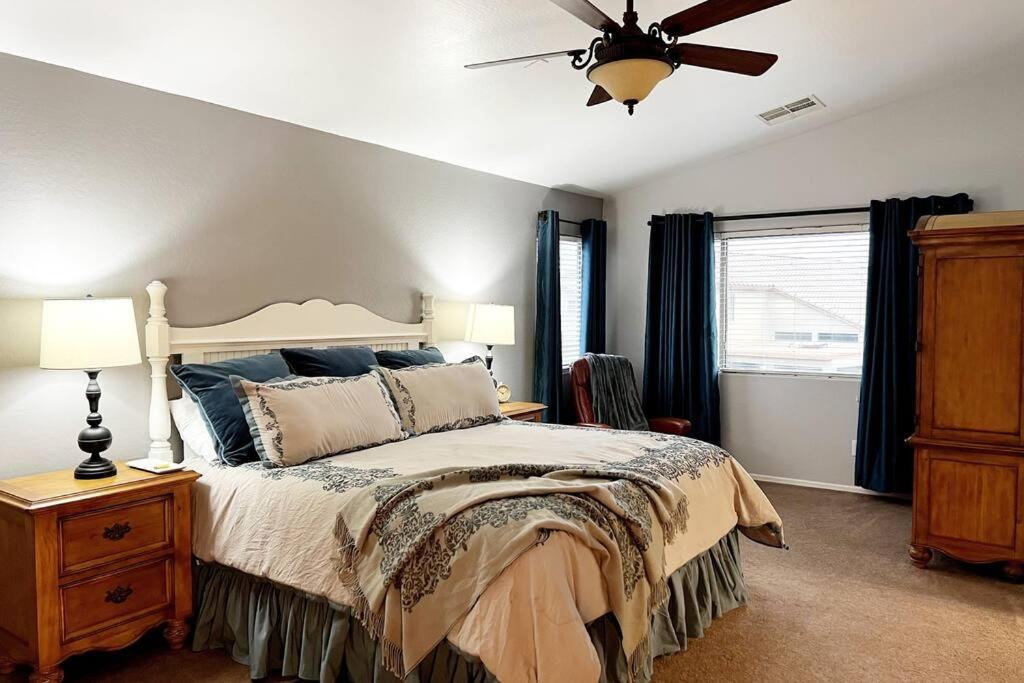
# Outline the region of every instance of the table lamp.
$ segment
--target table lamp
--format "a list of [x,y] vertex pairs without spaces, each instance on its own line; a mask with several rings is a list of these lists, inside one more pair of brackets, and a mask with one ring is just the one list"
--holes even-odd
[[480,304],[470,304],[467,313],[467,320],[465,341],[484,344],[487,349],[485,360],[486,365],[489,371],[493,361],[492,349],[494,345],[511,345],[515,344],[514,317],[514,307],[510,305]]
[[114,476],[117,472],[115,464],[99,455],[112,444],[111,432],[101,425],[102,418],[98,411],[101,392],[96,378],[102,368],[140,364],[141,356],[133,306],[131,298],[88,298],[82,299],[43,300],[39,366],[45,369],[71,369],[84,370],[89,379],[86,391],[90,412],[86,419],[88,426],[79,433],[78,446],[91,456],[75,469],[74,476],[78,479],[96,479]]

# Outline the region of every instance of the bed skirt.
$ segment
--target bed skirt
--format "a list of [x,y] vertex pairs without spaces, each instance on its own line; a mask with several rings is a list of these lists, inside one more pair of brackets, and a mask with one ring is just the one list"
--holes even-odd
[[[348,608],[214,563],[196,565],[194,651],[223,647],[238,662],[249,666],[252,679],[278,674],[327,683],[398,683],[398,679],[383,667],[379,648]],[[689,638],[701,637],[712,620],[743,604],[746,598],[740,563],[738,535],[735,529],[669,577],[669,599],[652,619],[652,659],[641,678],[650,680],[654,657],[685,650]],[[489,683],[496,680],[477,658],[462,653],[446,641],[433,650],[405,680],[409,683]],[[589,624],[588,631],[603,667],[602,683],[628,683],[627,666],[616,621],[610,613]]]

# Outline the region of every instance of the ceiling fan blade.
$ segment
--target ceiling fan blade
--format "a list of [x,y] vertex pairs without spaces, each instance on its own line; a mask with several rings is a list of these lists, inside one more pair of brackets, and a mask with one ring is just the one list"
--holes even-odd
[[613,99],[602,86],[596,86],[595,87],[587,103],[588,107],[597,105],[609,101]]
[[788,2],[790,0],[706,0],[706,1],[665,18],[661,23],[662,29],[671,36],[685,36]]
[[682,43],[670,47],[668,51],[669,56],[681,64],[736,73],[751,76],[761,76],[778,61],[778,55],[743,50],[686,43]]
[[565,10],[593,28],[611,33],[616,32],[620,27],[615,21],[587,0],[550,0],[555,4]]
[[545,53],[513,58],[503,59],[465,65],[466,69],[477,69],[516,63],[534,61],[569,56],[580,55],[584,54],[586,50],[575,49],[575,50]]

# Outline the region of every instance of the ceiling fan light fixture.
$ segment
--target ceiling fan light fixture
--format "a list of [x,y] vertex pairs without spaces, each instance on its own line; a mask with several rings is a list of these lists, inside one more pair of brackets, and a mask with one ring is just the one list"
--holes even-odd
[[587,79],[595,85],[585,106],[592,107],[613,100],[625,105],[631,116],[637,104],[647,98],[657,84],[683,65],[757,77],[763,75],[777,62],[779,55],[678,41],[683,37],[786,3],[791,0],[704,0],[642,29],[632,0],[625,0],[625,11],[620,25],[588,0],[551,0],[557,5],[601,33],[586,48],[471,64],[467,68],[480,68],[561,56],[570,57],[573,70],[586,71]]
[[591,82],[602,87],[613,99],[630,107],[645,99],[658,84],[673,73],[674,66],[665,60],[642,57],[640,58],[628,58],[596,64],[588,70],[587,77]]

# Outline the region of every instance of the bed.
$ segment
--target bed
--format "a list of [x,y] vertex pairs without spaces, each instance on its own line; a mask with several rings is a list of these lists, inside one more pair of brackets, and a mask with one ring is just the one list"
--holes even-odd
[[[734,459],[716,446],[677,436],[504,421],[438,432],[288,467],[269,469],[257,462],[230,468],[184,452],[188,465],[202,474],[194,493],[193,552],[196,559],[195,650],[223,646],[257,678],[276,672],[314,680],[525,681],[625,681],[650,679],[653,657],[678,651],[719,616],[745,602],[737,534],[783,548],[781,520],[763,493]],[[173,458],[166,367],[172,357],[199,364],[257,354],[287,346],[369,345],[374,348],[411,349],[432,342],[433,296],[422,295],[422,321],[412,324],[389,321],[353,304],[275,304],[236,321],[205,328],[172,328],[165,315],[163,283],[153,282],[146,338],[152,377],[150,457]],[[376,506],[392,505],[392,490],[401,490],[401,503],[439,511],[410,519],[445,518],[421,535],[429,542],[403,548],[404,570],[381,584],[382,600],[367,600],[371,572],[348,557],[359,534],[356,522],[366,510],[366,528],[379,530]],[[452,541],[451,527],[478,517],[472,530]]]

